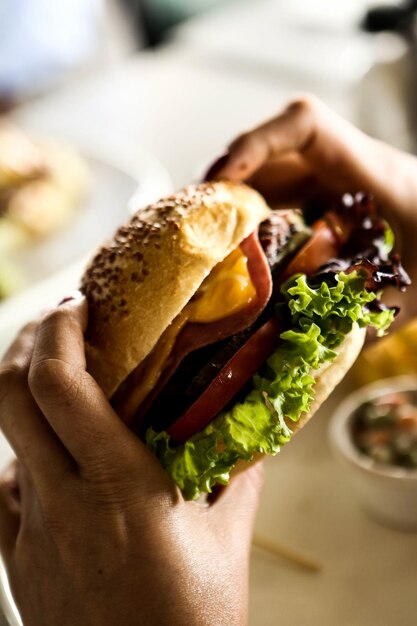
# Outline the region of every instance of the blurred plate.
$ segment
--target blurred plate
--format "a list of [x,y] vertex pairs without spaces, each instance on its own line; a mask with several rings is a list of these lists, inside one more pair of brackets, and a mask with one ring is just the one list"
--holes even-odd
[[[99,140],[95,138],[87,138],[85,147],[77,141],[74,145],[90,171],[87,191],[84,199],[66,228],[59,232],[42,240],[38,240],[20,250],[8,256],[21,275],[24,287],[30,287],[50,275],[67,267],[96,248],[101,242],[109,237],[121,223],[127,219],[129,214],[129,201],[134,193],[134,204],[138,208],[158,198],[172,189],[168,173],[159,161],[148,152],[136,146],[107,137]],[[14,298],[13,296],[0,305],[0,317],[5,303]]]

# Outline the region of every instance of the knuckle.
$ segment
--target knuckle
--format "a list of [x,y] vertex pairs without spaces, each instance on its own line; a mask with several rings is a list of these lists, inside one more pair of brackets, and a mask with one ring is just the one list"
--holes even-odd
[[24,384],[26,384],[27,378],[27,369],[17,364],[9,364],[7,365],[0,365],[0,406],[4,404],[5,400],[13,393]]
[[290,101],[286,109],[287,113],[299,115],[309,115],[315,112],[318,106],[318,99],[314,96],[310,94],[303,94]]
[[[111,457],[111,452],[103,448],[99,457],[92,450],[91,455],[87,454],[84,459],[84,463],[81,472],[82,483],[86,486],[94,486],[93,490],[98,489],[104,493],[116,491],[123,491],[123,488],[132,487],[133,480],[126,475],[126,469],[124,465],[116,462]],[[108,441],[102,443],[108,444]]]
[[67,307],[58,307],[46,313],[39,328],[39,332],[40,336],[44,337],[56,335],[58,331],[61,334],[74,334],[79,328],[79,322],[71,309]]
[[29,372],[29,387],[33,394],[37,396],[41,395],[46,398],[53,397],[58,400],[66,400],[70,401],[76,398],[80,390],[80,378],[78,371],[71,365],[59,359],[49,358],[45,358],[32,365]]
[[64,307],[57,307],[47,312],[43,318],[42,323],[42,327],[48,327],[57,323],[63,320],[65,322],[71,319],[72,317],[69,311]]
[[314,139],[321,124],[321,117],[320,110],[322,106],[318,98],[309,94],[300,96],[292,101],[285,110],[283,116],[292,134],[292,141],[295,147],[301,152],[307,148]]
[[247,149],[252,143],[253,139],[253,133],[249,131],[241,134],[234,140],[230,147],[230,149],[236,152],[238,151]]

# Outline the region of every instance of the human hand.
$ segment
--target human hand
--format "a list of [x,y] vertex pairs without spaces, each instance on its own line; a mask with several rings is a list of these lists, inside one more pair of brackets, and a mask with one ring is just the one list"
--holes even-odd
[[153,625],[229,625],[246,624],[248,564],[252,528],[262,482],[259,464],[236,476],[212,504],[206,505],[184,501],[177,487],[143,443],[132,434],[116,415],[96,383],[86,371],[83,335],[87,318],[86,302],[82,300],[64,304],[24,329],[7,352],[0,367],[0,423],[19,460],[3,477],[0,488],[0,545],[14,596],[25,626]]
[[206,179],[221,178],[247,182],[260,191],[272,206],[300,206],[303,202],[313,200],[332,200],[347,192],[368,191],[372,193],[382,214],[387,218],[394,229],[405,267],[412,277],[417,280],[417,163],[417,159],[369,137],[341,118],[314,97],[306,96],[293,101],[275,118],[248,132],[241,135],[231,143],[226,154],[216,161],[206,174]]

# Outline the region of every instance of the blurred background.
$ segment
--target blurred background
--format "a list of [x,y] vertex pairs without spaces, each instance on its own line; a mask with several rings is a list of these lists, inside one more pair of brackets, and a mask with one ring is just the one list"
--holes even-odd
[[[277,113],[288,99],[301,92],[312,92],[369,134],[413,153],[417,151],[417,102],[416,1],[312,0],[0,0],[0,353],[4,350],[18,328],[37,312],[77,286],[80,273],[93,249],[139,206],[201,176],[209,163],[235,135]],[[254,551],[251,586],[251,626],[277,625],[408,626],[415,622],[413,582],[417,574],[417,536],[389,529],[368,518],[345,487],[345,479],[327,448],[327,419],[349,388],[344,388],[326,405],[321,418],[314,421],[280,457],[267,465],[267,486],[256,531],[275,543],[275,555]],[[417,359],[403,355],[417,344],[417,326],[361,361],[356,374],[359,384],[399,373],[416,373]],[[10,458],[10,448],[0,439],[0,467]],[[391,592],[382,598],[380,588],[389,586]]]

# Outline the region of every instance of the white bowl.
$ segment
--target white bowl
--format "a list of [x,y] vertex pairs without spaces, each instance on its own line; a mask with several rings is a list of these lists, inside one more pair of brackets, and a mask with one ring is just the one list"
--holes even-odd
[[374,460],[359,451],[352,440],[352,421],[354,417],[355,410],[363,403],[396,391],[417,391],[417,379],[410,377],[397,377],[379,381],[361,388],[350,395],[340,404],[330,422],[329,435],[331,447],[336,457],[345,468],[347,477],[355,494],[363,507],[372,517],[385,524],[400,530],[417,531],[417,471],[390,465],[377,464]]

